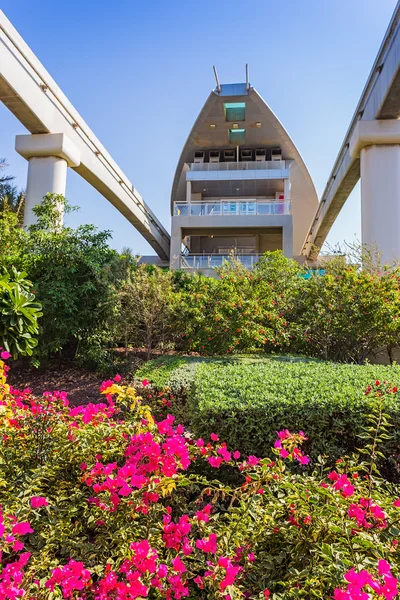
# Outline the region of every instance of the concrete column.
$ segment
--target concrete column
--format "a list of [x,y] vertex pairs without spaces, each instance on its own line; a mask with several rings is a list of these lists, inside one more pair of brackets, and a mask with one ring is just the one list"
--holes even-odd
[[284,198],[285,200],[290,199],[290,191],[291,187],[290,180],[288,179],[284,179]]
[[171,270],[177,270],[181,268],[181,257],[182,235],[182,231],[181,227],[177,223],[178,217],[172,217],[171,235],[170,256],[170,266]]
[[67,172],[68,165],[66,160],[56,157],[33,157],[29,159],[27,185],[26,192],[24,218],[24,226],[35,224],[36,218],[33,212],[33,207],[40,203],[41,199],[49,192],[65,196]]
[[378,251],[383,264],[396,260],[400,262],[400,120],[378,120],[374,121],[358,121],[350,140],[349,151],[352,158],[360,157],[362,243]]
[[282,251],[284,255],[289,258],[293,258],[293,219],[291,215],[290,217],[286,218],[282,228]]
[[77,167],[80,163],[80,152],[65,134],[33,134],[33,135],[16,136],[16,151],[29,161],[27,186],[25,202],[24,225],[28,226],[36,222],[36,218],[33,212],[33,207],[41,202],[44,196],[48,193],[60,194],[65,196],[66,189],[67,167]]
[[187,180],[186,183],[186,202],[189,203],[191,202],[191,184],[192,184],[191,180]]
[[362,149],[360,153],[361,193],[361,203],[362,243],[370,247],[376,247],[379,253],[383,264],[396,260],[400,262],[400,145],[372,145]]

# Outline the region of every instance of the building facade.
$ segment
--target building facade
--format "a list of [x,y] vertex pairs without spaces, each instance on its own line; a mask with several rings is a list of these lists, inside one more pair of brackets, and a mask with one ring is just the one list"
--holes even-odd
[[280,122],[254,88],[244,83],[219,85],[209,96],[190,133],[179,160],[172,188],[171,203],[172,222],[170,264],[172,269],[196,270],[211,274],[232,252],[250,269],[263,252],[280,249],[288,257],[298,257],[318,204],[317,194],[308,171],[298,151]]

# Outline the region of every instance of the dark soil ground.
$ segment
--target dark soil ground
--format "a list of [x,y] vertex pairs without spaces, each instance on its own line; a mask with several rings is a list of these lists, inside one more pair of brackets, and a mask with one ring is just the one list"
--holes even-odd
[[[66,391],[71,405],[75,405],[101,402],[105,400],[98,390],[102,381],[109,377],[79,366],[71,360],[55,358],[48,361],[41,368],[35,368],[30,365],[28,360],[24,359],[10,364],[11,368],[8,378],[8,383],[15,388],[22,390],[28,387],[36,395],[40,396],[45,391]],[[116,364],[115,373],[126,374],[121,383],[129,383],[133,379],[135,371],[148,359],[145,350],[139,348],[129,349],[126,356],[125,348],[116,348],[115,353]],[[151,359],[159,356],[160,352],[153,352]],[[174,354],[169,352],[166,354]]]
[[57,361],[49,361],[45,368],[36,369],[25,364],[21,365],[12,366],[8,379],[9,384],[18,389],[23,389],[28,388],[36,395],[40,395],[45,391],[66,391],[71,404],[75,405],[80,404],[96,403],[102,401],[102,397],[99,391],[99,388],[102,380],[100,376],[83,368],[79,367],[72,363]]

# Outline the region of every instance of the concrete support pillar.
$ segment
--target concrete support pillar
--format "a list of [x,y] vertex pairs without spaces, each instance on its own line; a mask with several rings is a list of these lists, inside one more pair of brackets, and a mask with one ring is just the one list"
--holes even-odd
[[187,180],[186,183],[186,202],[189,203],[191,202],[191,196],[192,184],[191,180]]
[[77,167],[80,163],[80,152],[65,134],[34,134],[16,136],[16,151],[29,161],[27,186],[25,202],[24,225],[28,226],[36,222],[36,218],[33,212],[33,207],[41,202],[44,196],[48,193],[60,194],[65,196],[66,189],[67,167]]
[[382,263],[387,263],[395,260],[400,261],[400,145],[372,145],[362,149],[360,153],[361,188],[361,205],[362,243],[370,247],[377,247]]
[[182,230],[180,226],[176,223],[176,219],[172,218],[171,236],[170,255],[170,266],[171,270],[177,270],[181,268],[181,257],[182,235]]
[[282,228],[282,251],[284,255],[289,258],[293,258],[293,220],[291,216],[290,218],[286,219],[284,224]]
[[288,179],[284,179],[284,198],[285,200],[290,199],[290,191],[291,187],[290,180]]
[[382,264],[389,263],[395,260],[400,261],[400,121],[396,120],[359,121],[350,140],[349,150],[352,158],[360,157],[362,243],[370,248],[374,248],[378,251]]

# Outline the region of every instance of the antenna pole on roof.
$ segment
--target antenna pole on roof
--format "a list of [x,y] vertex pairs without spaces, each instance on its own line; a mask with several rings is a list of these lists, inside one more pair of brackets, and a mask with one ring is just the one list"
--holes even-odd
[[247,92],[250,88],[249,81],[249,72],[248,65],[246,62],[246,90]]
[[217,71],[215,66],[213,66],[214,73],[217,85],[217,89],[220,94],[221,91],[221,87],[218,76]]

